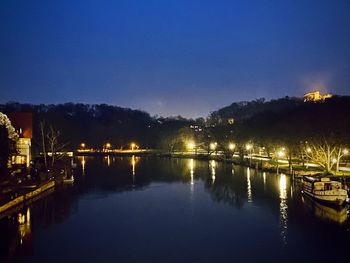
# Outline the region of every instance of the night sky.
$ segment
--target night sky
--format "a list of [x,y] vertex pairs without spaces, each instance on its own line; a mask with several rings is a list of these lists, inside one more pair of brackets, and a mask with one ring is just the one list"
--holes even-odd
[[346,0],[294,0],[288,1],[276,0],[224,0],[173,0],[142,1],[66,0],[57,1],[41,0],[0,0],[0,102],[14,101],[34,103],[55,103],[68,102],[105,103],[138,109],[165,116],[180,114],[187,117],[205,116],[210,112],[235,101],[248,100],[264,97],[268,99],[286,96],[301,96],[306,92],[316,88],[336,94],[346,95],[350,93],[350,1]]

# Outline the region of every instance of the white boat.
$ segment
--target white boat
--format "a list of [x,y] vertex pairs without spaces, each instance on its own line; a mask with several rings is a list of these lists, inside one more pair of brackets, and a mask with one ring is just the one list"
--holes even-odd
[[331,204],[342,205],[346,201],[347,197],[347,191],[342,187],[342,183],[337,181],[331,181],[329,177],[320,178],[304,176],[303,181],[303,193],[304,193],[320,201],[326,202]]

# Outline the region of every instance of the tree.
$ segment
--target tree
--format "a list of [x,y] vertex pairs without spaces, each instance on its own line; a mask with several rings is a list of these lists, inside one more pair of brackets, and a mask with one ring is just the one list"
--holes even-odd
[[[319,165],[324,169],[326,173],[331,173],[334,166],[338,163],[340,159],[343,155],[339,154],[342,150],[342,147],[338,144],[331,142],[326,139],[320,139],[320,140],[307,143],[304,148],[304,152],[307,157],[310,161]],[[339,170],[339,166],[337,165],[336,171]],[[340,157],[337,159],[338,155]]]
[[8,160],[10,155],[10,147],[9,142],[7,129],[3,126],[1,124],[0,129],[0,173],[4,173],[6,171],[7,167]]
[[41,121],[40,124],[41,140],[42,147],[44,159],[44,163],[46,168],[47,168],[47,158],[46,147],[45,140],[44,129],[45,125],[43,121]]
[[51,169],[54,165],[57,157],[57,152],[64,150],[64,149],[67,144],[61,142],[60,139],[61,133],[52,126],[49,127],[48,131],[46,131],[44,121],[40,122],[41,144],[44,159],[45,167],[48,168],[47,157],[48,152],[52,153],[51,154]]
[[51,165],[53,168],[56,159],[57,153],[58,152],[62,151],[65,148],[66,144],[60,142],[60,133],[57,129],[56,131],[51,125],[46,135],[48,147],[51,152]]
[[336,152],[336,171],[338,174],[339,170],[339,169],[341,158],[349,154],[349,150],[343,146],[344,147],[338,147],[337,151]]
[[18,134],[17,134],[8,117],[4,114],[0,112],[0,174],[1,172],[5,173],[7,169],[8,161],[11,154],[15,153],[15,144],[18,139]]

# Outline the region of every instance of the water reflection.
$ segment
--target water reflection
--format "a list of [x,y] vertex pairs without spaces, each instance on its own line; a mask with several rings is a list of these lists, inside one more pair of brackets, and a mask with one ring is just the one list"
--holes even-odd
[[348,211],[346,207],[332,207],[324,205],[315,200],[314,200],[307,196],[303,196],[302,201],[309,211],[310,211],[317,217],[321,219],[321,220],[334,222],[341,225],[345,223],[347,221],[348,217]]
[[247,195],[248,201],[249,203],[253,202],[252,190],[251,186],[250,173],[250,168],[248,167],[246,171],[247,177]]
[[136,157],[135,155],[132,155],[131,160],[132,176],[132,184],[134,188],[135,184],[135,180],[136,170],[136,166],[138,162],[140,157]]
[[[8,221],[12,222],[12,225],[8,225],[9,230],[12,235],[8,243],[8,253],[5,257],[7,262],[12,262],[16,255],[15,252],[19,251],[22,253],[27,255],[32,254],[32,237],[31,214],[31,210],[28,206],[28,208],[23,208],[18,212],[13,215],[8,217]],[[0,237],[0,242],[2,236],[7,231],[1,230],[2,234]],[[1,252],[5,252],[2,247]],[[1,262],[1,256],[0,259]]]
[[77,158],[80,163],[81,167],[82,175],[85,176],[86,164],[86,157],[84,156],[78,156]]
[[81,164],[82,166],[82,174],[84,177],[85,173],[85,167],[86,161],[85,160],[85,156],[82,156]]
[[[32,261],[41,262],[40,259],[49,259],[58,251],[82,251],[86,243],[71,229],[83,229],[90,235],[94,234],[100,243],[95,245],[107,256],[118,254],[116,261],[124,262],[130,253],[142,251],[147,242],[160,246],[188,248],[191,240],[211,240],[210,245],[206,242],[197,242],[197,251],[202,252],[195,255],[190,254],[191,259],[203,262],[210,258],[212,251],[219,258],[217,262],[227,262],[232,254],[229,250],[234,246],[238,248],[237,262],[246,260],[240,251],[248,253],[265,241],[266,251],[272,251],[283,243],[287,255],[293,255],[308,246],[313,250],[329,246],[329,240],[322,241],[321,236],[337,236],[337,245],[345,250],[350,238],[347,228],[347,207],[338,210],[305,200],[305,206],[300,202],[298,184],[291,186],[290,176],[258,173],[248,168],[239,166],[221,165],[214,161],[203,161],[191,159],[174,159],[132,156],[123,158],[110,156],[114,165],[108,166],[107,158],[79,157],[83,170],[78,169],[77,183],[68,190],[57,190],[51,195],[32,204],[31,208],[22,210],[0,219],[0,242],[3,252],[0,252],[0,262],[11,253],[16,255],[8,258],[25,257],[30,253],[22,256],[24,248],[32,254]],[[135,262],[151,261],[147,253],[135,253]],[[170,250],[159,250],[159,257],[166,260]],[[91,251],[78,255],[88,261]],[[88,239],[88,245],[95,246],[93,239]],[[38,246],[45,242],[47,250]],[[223,252],[223,244],[227,244],[228,250]],[[185,262],[184,258],[177,258],[176,262]],[[176,239],[166,239],[173,235],[178,235]],[[154,226],[161,226],[161,231],[149,223],[154,222]],[[329,221],[336,222],[343,225],[330,224]],[[258,260],[264,251],[257,253]],[[68,255],[64,255],[59,259],[67,259]],[[61,232],[50,231],[59,228]],[[115,253],[116,246],[121,248]],[[62,262],[55,258],[51,261]],[[188,231],[177,231],[182,228]],[[254,205],[246,205],[254,201]],[[81,181],[86,168],[86,174]],[[135,246],[129,245],[135,242]]]
[[280,208],[280,222],[281,236],[283,244],[287,244],[287,239],[288,219],[288,214],[287,195],[287,179],[285,174],[280,174],[279,183],[279,188]]
[[216,164],[215,160],[211,160],[210,164],[211,168],[211,170],[212,184],[216,183],[215,182],[216,176]]
[[194,197],[194,177],[195,161],[192,159],[189,160],[190,177],[190,191],[191,201],[193,201]]
[[266,182],[266,172],[263,172],[263,178],[264,188],[265,190]]
[[193,185],[194,185],[194,164],[195,166],[194,161],[195,160],[191,159],[189,160],[190,166],[189,164],[190,168],[190,184]]

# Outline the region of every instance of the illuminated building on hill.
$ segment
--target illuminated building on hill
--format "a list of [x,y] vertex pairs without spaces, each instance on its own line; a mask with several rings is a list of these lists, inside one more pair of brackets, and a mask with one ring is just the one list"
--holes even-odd
[[331,98],[332,96],[332,94],[327,93],[323,95],[318,90],[316,91],[310,92],[305,94],[304,97],[304,102],[323,102],[327,99]]

